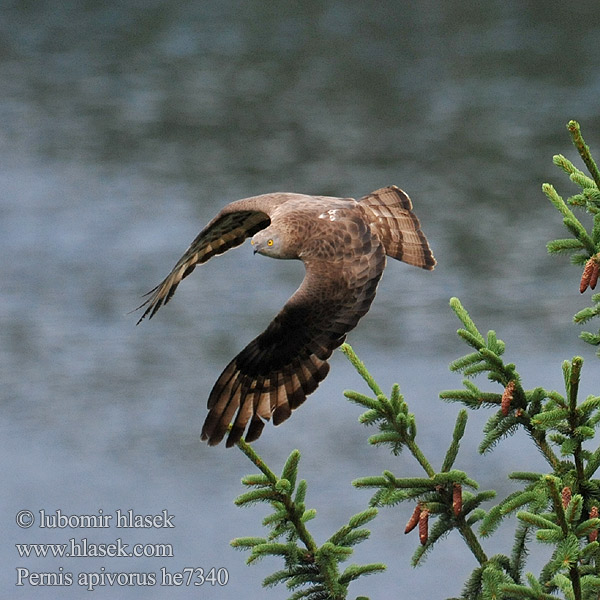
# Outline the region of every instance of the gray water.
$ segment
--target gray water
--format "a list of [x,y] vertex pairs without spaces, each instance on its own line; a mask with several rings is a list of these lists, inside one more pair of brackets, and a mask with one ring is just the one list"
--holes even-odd
[[[372,309],[348,338],[385,390],[397,380],[419,422],[419,442],[436,465],[442,460],[458,408],[438,400],[439,390],[460,387],[460,380],[446,364],[466,351],[454,334],[458,323],[448,307],[450,296],[459,296],[483,331],[493,327],[507,343],[507,359],[516,362],[526,387],[562,388],[560,361],[580,353],[586,360],[581,394],[598,393],[600,376],[592,348],[579,341],[570,317],[590,301],[577,293],[579,273],[566,259],[546,256],[545,241],[564,236],[560,218],[541,193],[541,182],[551,181],[565,197],[576,190],[551,161],[560,152],[577,161],[564,124],[579,119],[588,142],[600,157],[600,27],[596,2],[581,1],[568,7],[558,2],[367,2],[241,3],[209,0],[202,2],[3,2],[0,8],[0,283],[1,452],[4,484],[0,493],[2,598],[87,598],[81,587],[16,587],[18,566],[33,572],[141,572],[222,567],[230,572],[227,586],[98,586],[92,598],[284,598],[285,589],[261,590],[260,581],[281,565],[273,560],[246,567],[245,555],[229,548],[232,537],[260,535],[264,508],[240,509],[232,504],[252,466],[237,449],[209,448],[198,440],[208,392],[225,363],[269,322],[302,279],[302,265],[253,257],[247,245],[209,262],[190,277],[156,318],[137,327],[132,313],[142,295],[164,277],[200,229],[227,201],[276,190],[358,197],[383,185],[398,184],[409,192],[439,263],[432,274],[390,260]],[[350,480],[389,469],[400,475],[421,474],[407,454],[395,459],[366,445],[367,431],[356,423],[360,410],[343,400],[343,388],[366,389],[340,353],[335,353],[329,378],[294,416],[280,428],[267,427],[256,448],[277,472],[293,447],[302,450],[301,475],[309,480],[307,503],[319,511],[312,527],[319,544],[369,502],[369,493],[353,490]],[[388,571],[355,584],[350,592],[375,598],[442,597],[458,593],[475,563],[456,536],[443,540],[420,570],[407,565],[418,540],[401,534],[412,507],[383,510],[351,561],[388,563]],[[476,452],[486,414],[473,413],[457,467],[466,470],[486,488],[512,491],[505,474],[513,470],[545,468],[522,434],[481,459]],[[72,515],[115,514],[118,509],[143,514],[172,513],[175,528],[165,529],[19,529],[14,518],[20,509]],[[18,558],[15,543],[60,543],[85,537],[91,542],[169,543],[173,558]],[[511,539],[501,536],[485,546],[490,554],[509,551]]]

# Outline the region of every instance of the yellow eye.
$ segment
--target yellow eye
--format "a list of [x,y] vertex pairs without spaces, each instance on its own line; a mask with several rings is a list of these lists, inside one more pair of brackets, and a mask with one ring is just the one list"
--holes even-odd
[[269,239],[267,243],[268,246],[272,246],[273,244],[273,239]]

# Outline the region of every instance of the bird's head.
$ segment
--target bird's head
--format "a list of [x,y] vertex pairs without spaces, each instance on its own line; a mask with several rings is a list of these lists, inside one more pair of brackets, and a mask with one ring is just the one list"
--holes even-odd
[[286,245],[285,245],[281,235],[270,227],[256,233],[252,238],[251,242],[255,254],[258,253],[275,258],[295,258],[295,256],[288,256]]
[[279,235],[267,228],[256,233],[252,238],[251,243],[255,254],[258,253],[268,256],[276,257],[280,246]]

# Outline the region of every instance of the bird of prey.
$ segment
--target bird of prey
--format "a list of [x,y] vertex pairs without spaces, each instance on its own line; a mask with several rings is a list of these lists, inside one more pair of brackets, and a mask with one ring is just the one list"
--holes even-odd
[[249,236],[255,253],[282,259],[301,259],[305,267],[305,276],[300,286],[264,331],[244,348],[227,366],[214,385],[208,400],[208,414],[200,436],[212,446],[222,441],[231,425],[226,444],[228,448],[239,441],[246,430],[245,442],[253,442],[260,436],[265,422],[272,418],[275,425],[285,421],[326,376],[329,370],[328,359],[370,307],[386,263],[386,256],[432,271],[436,262],[407,194],[395,185],[377,190],[359,200],[291,193],[271,193],[235,201],[225,206],[198,235],[167,277],[146,295],[150,297],[138,308],[147,307],[138,323],[147,316],[151,318],[173,295],[180,282],[199,264],[240,244]]

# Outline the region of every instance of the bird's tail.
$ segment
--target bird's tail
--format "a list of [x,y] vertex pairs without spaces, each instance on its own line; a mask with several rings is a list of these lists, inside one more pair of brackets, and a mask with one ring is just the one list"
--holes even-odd
[[403,190],[394,186],[379,189],[360,199],[360,203],[371,218],[371,226],[383,243],[387,256],[400,260],[409,264],[429,270],[433,269],[436,262],[427,240],[420,228],[420,222],[412,210],[412,203],[408,195]]

